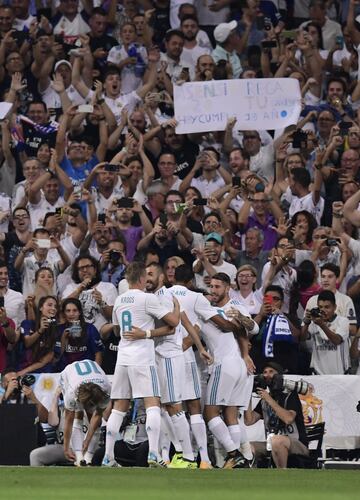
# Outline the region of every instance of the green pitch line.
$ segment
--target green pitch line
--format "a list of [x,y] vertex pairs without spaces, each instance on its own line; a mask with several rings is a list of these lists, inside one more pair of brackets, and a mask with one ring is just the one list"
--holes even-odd
[[25,467],[0,467],[0,500],[101,500],[111,499],[128,500],[239,500],[302,500],[306,499],[317,500],[358,500],[360,496],[360,473],[356,471],[256,470],[234,470],[230,471],[216,470],[209,471],[193,470],[161,470],[133,468],[129,469],[80,468],[64,467],[35,468]]

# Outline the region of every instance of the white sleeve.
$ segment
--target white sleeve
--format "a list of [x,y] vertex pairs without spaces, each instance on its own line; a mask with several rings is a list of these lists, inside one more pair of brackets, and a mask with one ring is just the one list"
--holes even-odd
[[146,298],[145,307],[145,311],[150,315],[158,319],[162,319],[165,316],[170,312],[168,309],[161,304],[156,296],[151,294],[147,294],[149,295]]
[[194,307],[195,313],[204,321],[208,321],[213,317],[219,314],[218,313],[217,311],[202,294],[198,294]]
[[122,59],[121,55],[121,51],[119,50],[118,46],[114,46],[116,47],[112,47],[109,53],[107,58],[107,62],[114,64],[116,64],[116,65],[120,63]]
[[108,306],[113,306],[117,297],[118,297],[117,291],[115,286],[110,283],[106,284],[112,286],[106,286],[106,290],[105,288],[104,291],[103,296],[104,300]]

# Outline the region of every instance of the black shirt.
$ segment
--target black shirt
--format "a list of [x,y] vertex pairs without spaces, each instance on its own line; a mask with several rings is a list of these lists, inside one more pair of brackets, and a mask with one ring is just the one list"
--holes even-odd
[[120,340],[120,337],[115,336],[114,332],[112,332],[106,340],[103,340],[104,348],[102,366],[102,368],[106,374],[114,374],[117,358],[118,345]]
[[291,437],[292,438],[297,439],[306,446],[308,445],[308,440],[306,434],[301,402],[297,393],[294,391],[290,393],[286,393],[282,392],[275,395],[271,394],[271,395],[281,407],[287,410],[292,410],[296,412],[296,416],[294,422],[291,424],[287,425],[278,417],[274,411],[266,401],[260,400],[254,410],[254,411],[260,415],[264,422],[266,433],[273,432]]

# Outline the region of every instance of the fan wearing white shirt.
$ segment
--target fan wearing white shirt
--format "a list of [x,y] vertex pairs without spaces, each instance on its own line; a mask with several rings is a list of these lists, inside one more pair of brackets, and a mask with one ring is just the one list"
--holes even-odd
[[311,179],[310,174],[306,169],[299,167],[293,168],[289,174],[289,186],[293,196],[289,208],[289,216],[292,217],[297,211],[305,210],[311,213],[319,225],[323,213],[325,204],[324,200],[320,195],[323,180],[321,172],[317,165],[315,165],[315,170],[314,181],[310,190]]
[[349,366],[348,348],[345,347],[349,336],[349,323],[347,318],[336,315],[336,303],[334,293],[328,290],[324,290],[318,295],[317,304],[318,308],[312,309],[306,311],[301,333],[300,340],[306,340],[309,333],[313,344],[313,348],[311,362],[311,366],[316,375],[339,374],[345,374]]
[[184,45],[181,57],[183,64],[189,67],[195,68],[198,58],[203,55],[207,55],[211,54],[211,49],[209,47],[205,47],[199,44],[197,37],[199,31],[199,27],[198,20],[195,16],[191,15],[187,15],[182,18],[181,23],[181,28],[180,28],[184,35]]
[[9,278],[7,265],[4,261],[0,261],[0,297],[3,297],[4,301],[4,305],[6,312],[8,318],[12,319],[17,327],[26,319],[25,314],[25,302],[23,294],[15,291],[9,288]]
[[[114,305],[113,318],[113,323],[121,338],[118,348],[117,361],[112,385],[111,398],[113,402],[113,408],[107,424],[106,446],[103,465],[108,466],[117,466],[114,457],[114,446],[117,435],[128,410],[131,398],[143,398],[146,410],[146,429],[149,440],[149,451],[148,462],[150,466],[159,466],[160,462],[158,457],[160,430],[160,402],[159,383],[155,365],[155,353],[153,337],[170,334],[172,329],[176,328],[180,319],[180,310],[178,302],[174,300],[174,309],[169,309],[161,305],[157,297],[149,293],[144,293],[147,279],[146,268],[144,264],[139,262],[133,262],[127,267],[126,276],[130,289],[117,298]],[[167,326],[162,328],[162,333],[155,329],[154,319],[163,320]]]

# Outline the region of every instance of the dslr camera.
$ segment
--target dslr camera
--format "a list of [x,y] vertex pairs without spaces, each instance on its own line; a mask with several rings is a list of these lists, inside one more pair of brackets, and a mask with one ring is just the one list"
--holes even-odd
[[275,374],[269,383],[262,374],[254,376],[253,392],[257,392],[258,389],[265,389],[268,387],[272,393],[277,392],[285,392],[289,393],[294,391],[299,394],[304,395],[308,393],[310,387],[309,383],[302,379],[297,381],[286,379],[280,374]]
[[21,394],[22,387],[27,386],[25,387],[30,387],[35,383],[36,379],[34,375],[30,374],[25,374],[27,375],[17,377],[17,381],[18,385],[14,390],[12,394],[17,397]]
[[321,310],[318,308],[312,308],[310,311],[311,317],[314,318],[321,318],[322,316]]

